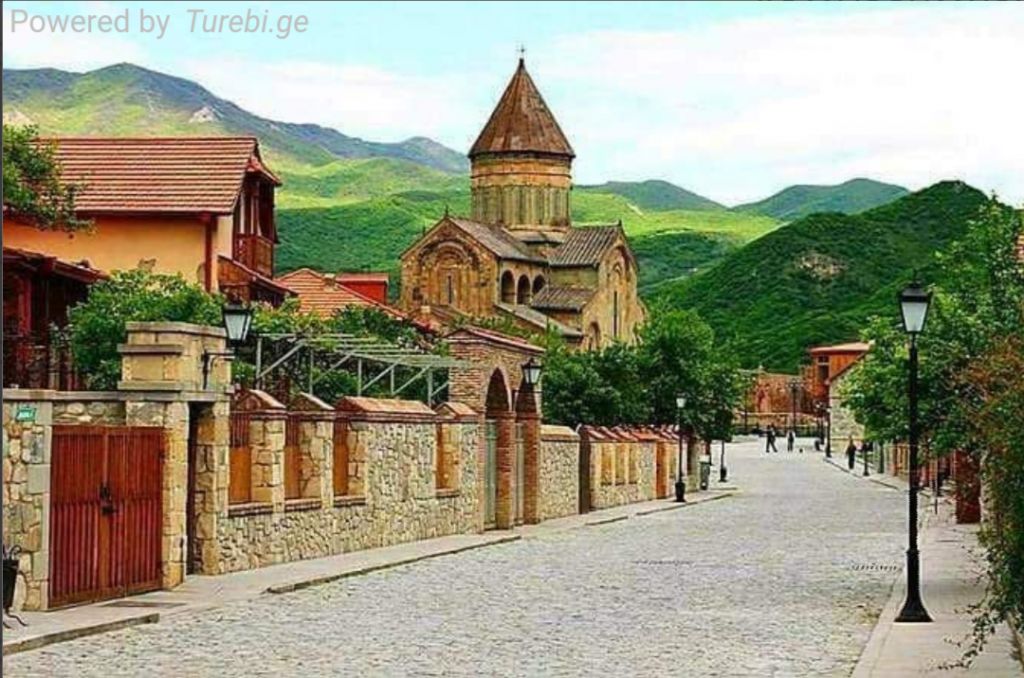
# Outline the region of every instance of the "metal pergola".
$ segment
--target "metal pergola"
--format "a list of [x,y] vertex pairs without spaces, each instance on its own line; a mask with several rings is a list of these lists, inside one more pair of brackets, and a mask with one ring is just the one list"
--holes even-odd
[[[326,376],[339,370],[354,371],[358,396],[377,384],[386,383],[391,397],[397,396],[419,380],[425,380],[430,404],[448,386],[449,372],[452,368],[466,367],[468,363],[446,356],[430,353],[415,347],[402,346],[379,339],[348,334],[326,334],[307,336],[291,333],[266,333],[256,337],[255,380],[257,388],[262,387],[263,380],[277,370],[299,366],[306,372],[306,383],[309,393]],[[407,372],[399,377],[400,368]],[[318,375],[316,367],[322,368]]]

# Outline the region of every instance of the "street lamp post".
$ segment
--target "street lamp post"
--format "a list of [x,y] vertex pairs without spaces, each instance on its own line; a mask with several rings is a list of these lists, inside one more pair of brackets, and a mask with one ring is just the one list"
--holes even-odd
[[863,476],[869,476],[868,458],[868,454],[869,448],[867,442],[862,442],[862,447],[861,445],[863,460]]
[[678,432],[679,448],[678,452],[677,479],[675,485],[675,500],[679,503],[685,503],[685,483],[683,471],[684,463],[684,435],[683,414],[687,399],[685,395],[679,395],[676,399],[677,410]]
[[907,556],[907,595],[902,610],[896,618],[896,622],[928,622],[932,621],[923,604],[920,591],[920,562],[918,548],[918,504],[919,481],[918,458],[918,358],[917,337],[924,328],[931,296],[916,280],[900,293],[901,312],[905,331],[909,336],[909,447],[909,532]]

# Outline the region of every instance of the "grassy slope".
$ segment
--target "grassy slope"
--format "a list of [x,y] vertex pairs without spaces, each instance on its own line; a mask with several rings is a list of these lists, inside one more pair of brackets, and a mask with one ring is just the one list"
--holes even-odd
[[[278,250],[277,264],[281,272],[307,265],[330,271],[373,268],[397,272],[399,255],[444,213],[446,206],[455,214],[469,213],[469,188],[464,185],[444,191],[410,190],[329,207],[310,207],[306,198],[290,203],[307,206],[280,210],[278,220],[282,243]],[[740,245],[775,228],[778,222],[765,217],[719,212],[676,211],[636,213],[621,196],[579,192],[573,196],[573,216],[576,223],[612,223],[621,218],[641,264],[640,288],[646,292],[667,279],[690,275],[694,269],[703,268]]]
[[964,233],[965,225],[986,198],[982,193],[960,182],[944,182],[858,215],[815,214],[787,225],[730,254],[707,272],[683,281],[664,284],[657,297],[675,306],[694,308],[724,337],[735,339],[748,367],[763,364],[766,368],[792,370],[803,359],[808,345],[853,340],[869,315],[896,313],[895,292],[909,279],[912,267],[919,264],[926,278],[933,271],[934,254]]
[[852,214],[876,207],[892,201],[909,193],[905,188],[868,179],[858,178],[834,186],[814,185],[799,185],[791,186],[763,200],[735,207],[735,211],[766,215],[784,221],[790,221],[818,212],[838,212]]
[[587,192],[620,195],[642,210],[723,210],[725,206],[668,182],[660,180],[648,180],[639,182],[630,182],[612,181],[597,185],[576,187],[576,193]]

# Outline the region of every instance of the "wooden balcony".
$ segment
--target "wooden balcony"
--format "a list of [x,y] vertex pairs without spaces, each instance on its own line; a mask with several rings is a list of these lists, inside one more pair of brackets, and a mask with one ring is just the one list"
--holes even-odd
[[245,266],[262,275],[273,278],[273,263],[274,243],[269,239],[257,234],[243,234],[235,236],[235,254],[234,259]]

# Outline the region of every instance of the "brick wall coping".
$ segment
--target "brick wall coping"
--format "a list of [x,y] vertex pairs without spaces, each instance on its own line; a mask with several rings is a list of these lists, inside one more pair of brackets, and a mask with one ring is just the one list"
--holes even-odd
[[671,427],[661,428],[645,426],[623,426],[611,427],[583,425],[578,428],[580,434],[595,442],[656,442],[660,440],[667,441],[675,440],[675,433]]
[[565,426],[551,425],[544,424],[541,428],[541,439],[545,441],[559,441],[574,442],[579,441],[580,437],[578,433],[569,427]]
[[3,393],[3,400],[20,402],[33,401],[91,402],[120,401],[132,402],[143,401],[166,402],[188,401],[199,402],[215,402],[229,398],[230,392],[180,390],[168,389],[151,390],[139,389],[120,391],[61,391],[46,389],[12,389],[4,388]]
[[478,422],[479,415],[474,409],[464,403],[454,402],[446,402],[438,405],[434,408],[436,413],[445,419],[463,422]]
[[347,396],[341,399],[335,408],[339,419],[358,421],[402,422],[413,423],[433,423],[437,421],[437,414],[425,404],[417,401]]
[[334,409],[322,400],[314,395],[302,392],[295,396],[291,401],[289,405],[289,416],[309,420],[329,420],[334,418]]
[[156,321],[152,322],[130,321],[125,324],[128,333],[137,332],[173,333],[223,338],[227,336],[225,328],[220,327],[181,322]]
[[268,419],[285,418],[288,414],[286,407],[272,396],[264,391],[256,389],[245,389],[232,402],[232,410],[238,412],[245,412],[255,417]]
[[519,338],[489,330],[485,330],[474,327],[463,327],[453,332],[444,339],[450,343],[463,343],[470,344],[475,343],[501,346],[526,355],[541,355],[545,353],[544,349]]

